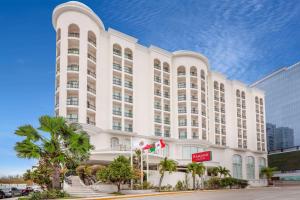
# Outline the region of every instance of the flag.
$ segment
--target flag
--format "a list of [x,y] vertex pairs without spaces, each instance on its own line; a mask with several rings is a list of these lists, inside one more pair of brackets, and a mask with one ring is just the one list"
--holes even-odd
[[154,143],[152,147],[150,148],[150,152],[155,152],[157,150],[162,149],[166,146],[164,141],[161,139],[159,141]]

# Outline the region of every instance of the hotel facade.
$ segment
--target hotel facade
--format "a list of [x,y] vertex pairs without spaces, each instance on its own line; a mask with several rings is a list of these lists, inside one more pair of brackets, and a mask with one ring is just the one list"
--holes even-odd
[[165,148],[149,155],[150,167],[154,167],[163,157],[167,156],[177,161],[180,168],[191,162],[191,154],[203,151],[212,151],[212,160],[204,163],[208,167],[223,166],[229,169],[234,177],[255,181],[259,180],[259,169],[267,165],[266,155],[266,147],[264,93],[256,88],[250,88],[241,82],[228,80],[224,75],[211,71],[208,59],[200,53],[185,50],[170,52],[154,46],[146,47],[139,44],[137,39],[110,28],[106,30],[100,18],[88,7],[82,3],[71,1],[57,6],[54,10],[52,18],[54,28],[56,32],[56,73],[55,114],[66,118],[69,122],[78,122],[89,135],[91,143],[96,147],[91,153],[90,162],[97,163],[108,163],[119,154],[130,155],[131,146],[142,141],[149,144],[162,139],[167,143]]

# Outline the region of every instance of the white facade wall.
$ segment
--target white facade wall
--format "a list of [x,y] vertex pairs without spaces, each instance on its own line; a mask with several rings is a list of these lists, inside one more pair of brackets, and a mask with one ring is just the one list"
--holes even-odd
[[[197,52],[185,51],[170,52],[153,46],[145,47],[137,43],[137,39],[112,29],[105,30],[103,23],[90,8],[78,2],[67,2],[56,7],[53,13],[53,24],[57,34],[57,66],[56,81],[57,86],[55,99],[56,103],[55,111],[57,115],[64,116],[69,120],[81,123],[90,136],[91,143],[96,147],[91,156],[92,161],[108,162],[121,153],[128,156],[131,142],[136,143],[142,140],[151,143],[163,138],[169,147],[150,156],[150,160],[155,164],[165,155],[178,161],[180,166],[191,162],[191,159],[183,156],[186,147],[193,147],[192,152],[208,150],[212,151],[213,159],[204,165],[210,166],[224,166],[233,171],[232,156],[238,153],[242,158],[242,178],[247,179],[247,156],[252,156],[255,161],[255,179],[259,179],[259,160],[264,158],[266,164],[266,151],[258,148],[258,144],[265,147],[265,143],[257,140],[255,104],[255,96],[264,101],[264,93],[257,89],[249,87],[240,82],[228,80],[224,75],[211,71],[207,58]],[[239,146],[239,141],[237,120],[237,90],[245,92],[246,118],[246,136],[241,138],[242,144],[245,140],[245,145]],[[219,96],[223,92],[225,103],[218,99],[220,109],[222,103],[225,108],[225,113],[218,112],[220,117],[224,116],[225,122],[216,122],[217,110],[215,112],[214,81],[224,85],[224,92],[218,91]],[[79,80],[79,88],[67,88],[69,80]],[[116,43],[122,50],[122,56],[113,55],[113,47]],[[74,63],[79,65],[79,71],[68,70],[67,66]],[[71,24],[75,24],[79,29],[74,38],[74,30],[67,32]],[[120,91],[123,100],[113,99],[114,91]],[[113,68],[114,61],[120,61],[122,72]],[[155,99],[161,99],[161,109],[154,109]],[[216,129],[217,124],[225,127],[225,132],[217,134]],[[154,69],[154,59],[160,60],[161,70]],[[132,89],[124,86],[125,79],[132,79]],[[132,59],[126,59],[124,52],[128,48],[132,53]],[[121,108],[121,116],[113,113],[114,105]],[[79,54],[67,53],[70,48],[79,48]],[[186,130],[187,136],[180,139],[178,130]],[[113,84],[114,76],[121,79],[121,86]],[[132,94],[132,102],[125,102],[125,94]],[[186,100],[179,101],[177,96],[182,93],[186,93]],[[179,105],[186,105],[186,113],[179,113]],[[91,42],[87,39],[89,31],[93,32],[95,37]],[[184,79],[186,84],[186,88],[178,88],[178,83]],[[182,66],[185,70],[185,75],[178,75],[178,68]],[[162,93],[160,97],[154,94],[155,88],[160,88]],[[170,72],[163,71],[163,63],[168,63]],[[154,75],[160,75],[161,83],[154,82]],[[186,118],[186,125],[179,125],[180,118]],[[124,71],[126,66],[131,66],[132,70],[131,74]],[[157,122],[155,117],[159,112],[161,116],[161,122]],[[125,117],[125,107],[133,111]],[[169,116],[170,125],[164,121],[164,116]],[[197,69],[197,74],[189,74],[192,68]],[[169,85],[164,84],[164,77],[169,78]],[[170,111],[164,110],[165,102],[169,105]],[[74,101],[70,101],[70,97],[77,97],[78,104]],[[164,96],[164,91],[169,91],[170,98]],[[88,54],[93,55],[97,61],[88,58]],[[191,88],[191,82],[196,83],[197,88]],[[265,142],[265,127],[261,135]],[[205,98],[205,103],[201,102],[202,92]],[[205,74],[205,80],[201,76],[201,69]],[[120,130],[116,125],[116,121],[120,121]],[[262,115],[264,120],[264,104],[263,106]],[[88,92],[87,85],[93,89]],[[132,129],[128,126],[124,124],[132,124]],[[198,97],[192,101],[191,96]],[[220,136],[220,144],[216,141]],[[160,131],[154,127],[161,127]],[[206,89],[201,91],[201,86]],[[206,122],[201,122],[204,117]],[[170,134],[166,133],[169,128]],[[88,69],[92,74],[88,74]]]

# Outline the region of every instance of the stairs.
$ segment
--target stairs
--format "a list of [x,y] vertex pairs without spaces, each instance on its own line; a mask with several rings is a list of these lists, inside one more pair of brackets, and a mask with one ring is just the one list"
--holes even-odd
[[64,191],[65,191],[69,194],[74,197],[101,197],[109,195],[105,193],[101,193],[93,190],[91,187],[84,185],[78,176],[71,176],[67,178],[70,180],[71,184],[64,182]]

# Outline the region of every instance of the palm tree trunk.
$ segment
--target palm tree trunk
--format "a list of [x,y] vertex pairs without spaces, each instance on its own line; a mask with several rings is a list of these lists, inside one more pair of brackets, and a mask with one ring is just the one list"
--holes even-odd
[[195,175],[193,175],[193,190],[195,190]]
[[120,185],[122,184],[118,182],[117,185],[118,191],[120,194],[121,189]]
[[52,187],[53,189],[57,189],[60,190],[61,188],[60,173],[60,167],[58,163],[57,163],[55,164],[54,164],[52,176]]
[[161,191],[161,186],[164,175],[164,173],[162,174],[161,175],[159,182],[159,191]]

